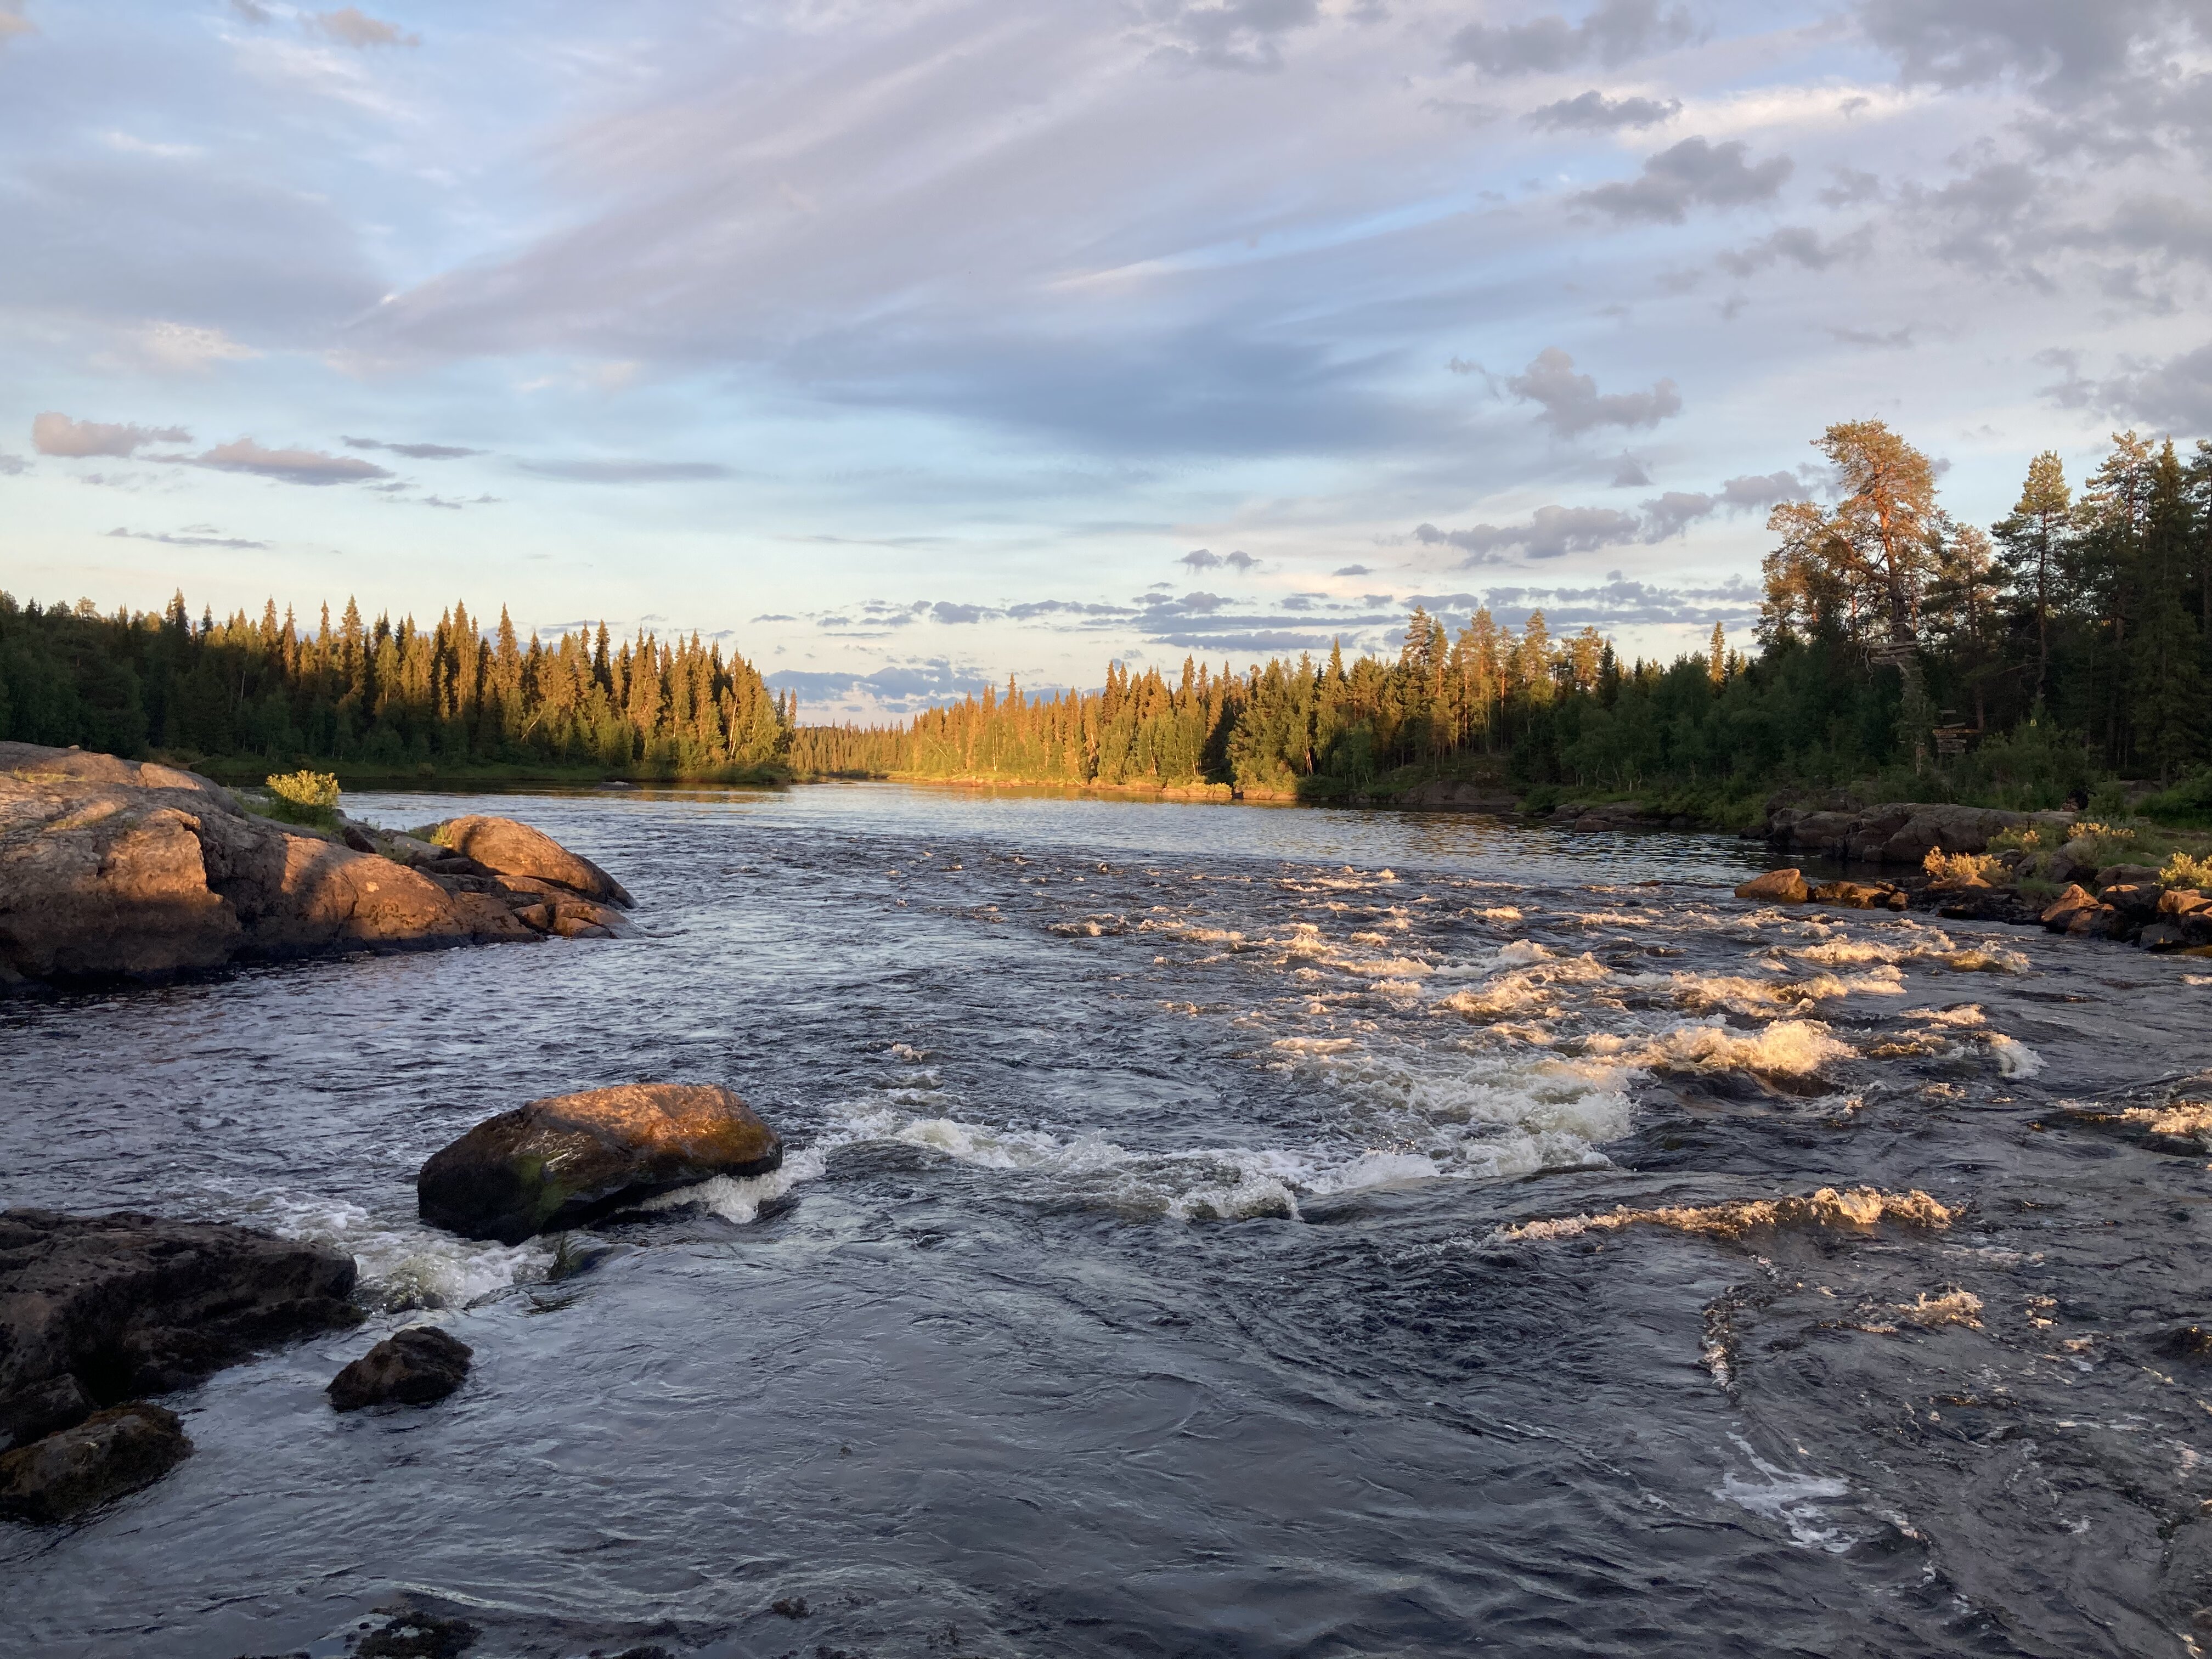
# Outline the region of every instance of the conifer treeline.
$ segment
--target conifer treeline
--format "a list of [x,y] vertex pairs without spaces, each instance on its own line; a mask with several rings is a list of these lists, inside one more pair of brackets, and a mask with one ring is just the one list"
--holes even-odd
[[426,629],[410,617],[365,625],[353,600],[335,625],[325,605],[317,629],[306,633],[269,602],[258,623],[241,611],[225,621],[191,619],[180,592],[164,613],[100,612],[89,601],[42,607],[0,592],[0,737],[136,755],[152,748],[212,757],[319,759],[401,769],[493,763],[575,764],[663,775],[701,776],[781,764],[789,748],[796,702],[771,693],[752,665],[697,639],[611,641],[605,625],[522,645],[504,607],[489,637],[460,605]]
[[2102,775],[2172,779],[2212,758],[2212,443],[2198,442],[2186,464],[2173,445],[2119,434],[2077,496],[2054,453],[2035,458],[2014,509],[1984,532],[1943,511],[1929,459],[1877,421],[1832,426],[1818,442],[1838,480],[1833,505],[1799,501],[1774,509],[1755,657],[1727,652],[1723,636],[1669,665],[1622,661],[1591,628],[1554,640],[1539,611],[1517,634],[1480,611],[1458,628],[1417,609],[1395,659],[1276,659],[1238,672],[1186,660],[1178,677],[1111,665],[1102,690],[1025,697],[1013,684],[893,727],[795,727],[796,702],[772,694],[750,664],[698,641],[611,642],[604,627],[521,647],[504,611],[491,638],[459,606],[433,626],[362,623],[356,609],[306,635],[276,613],[191,623],[179,597],[164,615],[99,615],[91,605],[22,606],[0,593],[0,736],[110,749],[422,766],[494,760],[569,763],[650,775],[708,776],[748,768],[1103,785],[1217,784],[1325,798],[1364,788],[1394,769],[1478,767],[1497,756],[1516,783],[1629,793],[1686,787],[1744,793],[1782,782],[1844,781],[1909,769],[1924,787],[2048,805]]
[[2109,774],[2169,780],[2212,757],[2212,443],[2199,441],[2186,465],[2173,445],[2119,434],[2077,500],[2054,453],[2035,458],[2014,510],[1986,531],[1956,521],[1937,503],[1934,466],[1879,421],[1832,426],[1818,442],[1839,481],[1837,503],[1787,502],[1772,514],[1756,658],[1728,653],[1717,626],[1710,648],[1672,663],[1622,662],[1591,629],[1554,641],[1538,611],[1518,636],[1481,611],[1458,630],[1417,609],[1397,660],[1274,660],[1240,675],[1185,662],[1179,679],[1110,666],[1104,691],[1024,699],[1015,686],[920,715],[904,728],[801,727],[792,757],[800,769],[1104,784],[1228,783],[1249,789],[1324,796],[1358,788],[1394,769],[1503,754],[1516,782],[1621,791],[1851,781],[1893,768],[1945,771],[1954,787],[2045,805]]

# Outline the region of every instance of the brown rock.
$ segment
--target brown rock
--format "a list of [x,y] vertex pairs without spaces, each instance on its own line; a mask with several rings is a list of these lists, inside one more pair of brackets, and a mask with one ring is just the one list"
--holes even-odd
[[497,897],[489,895],[464,892],[452,896],[451,902],[472,938],[482,942],[537,940],[542,933],[530,927],[514,909]]
[[106,1410],[0,1456],[0,1511],[35,1523],[63,1522],[104,1501],[149,1486],[190,1454],[192,1448],[176,1416],[160,1406],[139,1401]]
[[434,1327],[417,1326],[398,1331],[343,1368],[325,1388],[335,1410],[344,1413],[376,1404],[426,1405],[445,1397],[458,1389],[468,1373],[473,1351],[452,1335]]
[[2189,915],[2212,908],[2212,897],[2197,889],[2178,889],[2166,891],[2160,897],[2158,910],[2160,915],[2175,917]]
[[440,829],[441,843],[497,874],[532,878],[556,884],[587,898],[629,907],[634,902],[623,888],[598,866],[565,848],[544,833],[510,818],[474,815],[453,821]]
[[2072,932],[2072,924],[2078,916],[2094,913],[2097,904],[2095,898],[2078,884],[2069,884],[2041,912],[2039,920],[2045,927],[2055,932]]
[[574,1226],[650,1196],[719,1176],[750,1176],[775,1170],[783,1158],[781,1139],[732,1091],[716,1085],[641,1084],[543,1099],[482,1122],[427,1160],[417,1177],[418,1206],[424,1220],[467,1237],[516,1243],[538,1233]]
[[1755,901],[1799,903],[1808,901],[1810,890],[1799,869],[1791,868],[1771,871],[1739,885],[1735,890],[1735,896]]
[[230,1224],[173,1221],[137,1212],[78,1217],[42,1209],[0,1211],[0,1431],[16,1439],[31,1438],[94,1408],[188,1385],[270,1343],[355,1322],[360,1316],[349,1303],[356,1268],[350,1255]]
[[1907,897],[1902,890],[1889,884],[1865,884],[1838,880],[1811,888],[1809,896],[1812,902],[1848,908],[1905,909]]
[[155,976],[218,966],[236,957],[274,957],[349,948],[396,949],[465,943],[471,934],[440,890],[390,861],[244,813],[225,790],[193,774],[72,750],[0,744],[0,982],[122,975]]

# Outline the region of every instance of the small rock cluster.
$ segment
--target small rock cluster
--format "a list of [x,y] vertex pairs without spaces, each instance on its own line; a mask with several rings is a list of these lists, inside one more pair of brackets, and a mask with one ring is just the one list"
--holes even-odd
[[[156,1481],[191,1452],[191,1442],[174,1413],[139,1396],[187,1387],[271,1344],[358,1323],[356,1262],[346,1254],[228,1224],[174,1221],[131,1212],[93,1218],[26,1208],[0,1212],[0,1516],[32,1523],[59,1522]],[[418,1205],[426,1220],[467,1237],[514,1242],[609,1215],[673,1189],[720,1176],[764,1176],[781,1164],[781,1139],[732,1091],[714,1085],[638,1084],[542,1099],[480,1123],[426,1161],[417,1178]],[[417,1325],[394,1332],[343,1369],[326,1387],[334,1410],[428,1405],[452,1395],[469,1376],[473,1350],[445,1330]]]
[[2154,951],[2203,951],[2212,955],[2212,897],[2199,889],[2167,889],[2158,881],[2156,872],[2142,866],[2117,866],[2099,873],[2094,893],[2077,883],[2070,883],[2037,917],[2051,932],[2125,941]]

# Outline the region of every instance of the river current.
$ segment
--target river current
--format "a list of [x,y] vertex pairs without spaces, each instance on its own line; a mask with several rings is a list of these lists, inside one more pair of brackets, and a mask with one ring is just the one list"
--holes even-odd
[[[639,899],[637,937],[274,966],[206,982],[0,1006],[0,1202],[239,1218],[350,1249],[376,1310],[367,1327],[275,1352],[173,1398],[198,1451],[164,1481],[70,1529],[0,1528],[0,1647],[27,1656],[343,1654],[374,1608],[414,1605],[476,1624],[473,1659],[663,1649],[680,1656],[2194,1655],[2211,1641],[2212,1371],[2207,1117],[2212,963],[1929,916],[1756,907],[1729,893],[1762,856],[1714,836],[1569,835],[1487,819],[830,786],[783,792],[349,797],[356,814],[401,825],[483,809],[522,817],[610,868]],[[784,1133],[781,1173],[680,1193],[652,1214],[516,1249],[456,1242],[416,1221],[411,1177],[424,1156],[480,1119],[544,1094],[656,1079],[728,1083]],[[377,1335],[430,1320],[475,1349],[471,1380],[438,1407],[335,1415],[321,1387]],[[1929,1194],[1948,1225],[1589,1226],[1578,1217],[1779,1198],[1830,1187]]]

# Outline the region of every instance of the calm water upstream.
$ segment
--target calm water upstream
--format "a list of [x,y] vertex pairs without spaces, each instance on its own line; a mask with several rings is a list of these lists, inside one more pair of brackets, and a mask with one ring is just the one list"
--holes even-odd
[[[356,811],[400,824],[485,809],[525,817],[613,870],[639,898],[640,938],[284,966],[191,986],[0,1007],[0,1201],[240,1218],[350,1248],[381,1310],[367,1329],[274,1353],[173,1399],[198,1449],[170,1479],[70,1531],[0,1527],[0,1649],[29,1656],[337,1654],[368,1609],[410,1599],[482,1626],[478,1659],[661,1644],[681,1655],[2193,1654],[2211,1638],[2212,1370],[2173,1331],[2211,1316],[2206,1152],[2071,1124],[2061,1102],[2156,1107],[2212,1066],[2212,963],[1920,916],[1759,909],[1729,896],[1754,858],[1718,838],[1570,836],[1478,819],[933,793],[863,785],[761,793],[352,799]],[[793,1152],[779,1176],[698,1188],[659,1215],[572,1237],[568,1252],[465,1245],[416,1223],[411,1176],[424,1156],[480,1118],[538,1096],[638,1079],[726,1081],[781,1128]],[[1961,1213],[1948,1231],[1771,1230],[1732,1243],[1657,1226],[1511,1240],[1501,1230],[1536,1218],[1803,1193],[1826,1184],[1923,1189]],[[472,1381],[438,1407],[335,1416],[320,1389],[374,1334],[428,1317],[474,1346]]]

